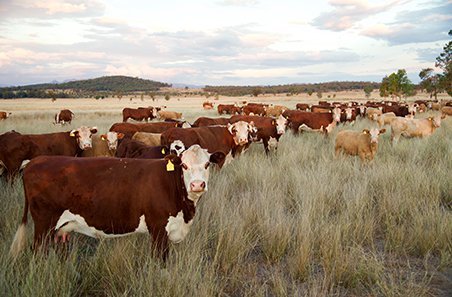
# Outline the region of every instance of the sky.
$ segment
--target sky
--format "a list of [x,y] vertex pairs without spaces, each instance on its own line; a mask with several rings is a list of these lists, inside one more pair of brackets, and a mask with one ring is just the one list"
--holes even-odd
[[384,76],[403,68],[414,83],[419,81],[418,73],[424,68],[434,67],[435,59],[442,51],[443,47],[451,38],[448,33],[452,28],[452,0],[417,0],[328,0],[210,0],[72,0],[68,1],[50,0],[0,0],[0,85],[19,85],[92,78],[109,75],[124,75],[171,83],[180,83],[194,85],[270,85],[335,81],[381,81]]

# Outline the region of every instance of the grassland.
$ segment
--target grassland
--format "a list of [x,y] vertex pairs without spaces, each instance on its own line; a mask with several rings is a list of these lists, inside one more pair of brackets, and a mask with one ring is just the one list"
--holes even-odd
[[[168,262],[164,264],[151,256],[149,235],[98,241],[76,234],[64,253],[33,254],[29,249],[13,264],[8,256],[8,250],[23,211],[23,192],[20,180],[11,187],[0,182],[0,295],[5,296],[449,296],[452,288],[452,119],[448,117],[429,139],[402,139],[395,147],[390,144],[388,132],[381,137],[378,154],[372,164],[363,166],[357,158],[345,157],[335,158],[333,152],[334,135],[342,129],[360,130],[374,125],[369,120],[362,120],[351,126],[340,127],[329,137],[308,133],[295,137],[289,134],[283,136],[278,151],[269,157],[265,155],[261,144],[253,144],[249,151],[211,177],[208,193],[203,196],[191,232],[183,243],[172,245]],[[0,133],[13,129],[25,133],[41,133],[67,130],[82,125],[98,126],[101,132],[106,131],[112,123],[121,119],[119,111],[124,102],[104,107],[76,105],[71,101],[56,100],[58,104],[69,106],[77,112],[73,124],[62,128],[51,124],[54,105],[49,101],[32,112],[33,106],[15,106],[17,115],[0,123]],[[198,104],[206,98],[190,102],[169,100],[170,107],[185,111],[185,117],[190,121],[200,115],[213,116],[215,111],[201,111]],[[279,102],[293,108],[295,102],[282,98]],[[27,239],[30,244],[33,228],[29,222]],[[0,104],[0,110],[7,109]]]

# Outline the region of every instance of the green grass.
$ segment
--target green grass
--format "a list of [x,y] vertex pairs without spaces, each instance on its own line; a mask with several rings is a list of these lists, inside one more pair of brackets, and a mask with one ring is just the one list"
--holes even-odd
[[[276,153],[266,158],[262,144],[253,144],[247,153],[211,176],[209,191],[202,197],[192,229],[184,242],[172,246],[168,262],[164,264],[151,255],[149,235],[98,241],[79,235],[73,236],[67,251],[33,255],[28,248],[14,264],[8,256],[9,247],[22,215],[24,201],[21,180],[9,187],[1,181],[0,188],[1,215],[0,220],[0,295],[7,296],[447,296],[451,281],[452,257],[452,120],[448,117],[434,135],[426,139],[401,139],[397,145],[390,145],[389,131],[381,137],[376,157],[370,165],[362,165],[357,157],[334,157],[334,136],[341,129],[361,130],[374,124],[367,120],[361,120],[352,126],[340,127],[328,138],[310,132],[296,137],[289,134],[284,136]],[[61,127],[52,125],[46,114],[5,121],[1,133],[11,129],[26,133],[39,133],[68,130],[83,124],[98,127],[103,134],[113,122],[121,120],[120,114],[92,112],[78,115],[71,126]],[[28,244],[32,238],[32,223],[28,224]],[[193,113],[185,117],[191,121],[197,116]]]

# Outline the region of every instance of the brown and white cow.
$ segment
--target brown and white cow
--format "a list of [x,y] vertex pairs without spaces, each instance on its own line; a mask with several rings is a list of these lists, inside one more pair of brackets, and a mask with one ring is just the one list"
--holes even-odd
[[0,120],[3,120],[8,118],[12,113],[10,112],[0,111]]
[[80,156],[84,149],[91,148],[92,144],[91,135],[97,132],[97,127],[81,127],[68,132],[63,132],[44,134],[23,134],[13,131],[0,135],[0,172],[6,171],[6,177],[10,182],[28,162],[37,156],[46,155]]
[[339,108],[334,108],[332,112],[306,112],[293,110],[287,111],[282,115],[288,120],[288,127],[292,130],[294,134],[304,131],[311,131],[322,132],[326,135],[332,131],[340,121],[341,112]]
[[[77,232],[95,238],[112,238],[137,233],[150,233],[153,238],[153,243],[159,255],[166,259],[169,247],[169,242],[178,243],[186,238],[194,219],[197,202],[208,189],[209,175],[209,164],[221,162],[225,157],[222,152],[210,153],[196,145],[186,150],[180,157],[170,156],[166,159],[153,160],[141,159],[89,158],[54,157],[44,156],[37,158],[31,162],[24,172],[25,205],[22,220],[11,245],[10,254],[13,258],[17,257],[26,244],[26,227],[29,210],[34,223],[34,235],[33,246],[36,251],[41,245],[45,248],[53,239],[57,242],[66,240],[70,232]],[[107,171],[109,178],[104,178]]]
[[92,147],[84,150],[81,155],[83,157],[114,157],[118,146],[118,141],[124,137],[124,134],[120,133],[112,132],[107,132],[107,133],[99,136],[94,134],[92,137]]
[[219,104],[217,107],[218,112],[220,115],[225,114],[230,114],[232,115],[237,114],[241,114],[242,111],[241,108],[235,105],[231,104]]
[[63,124],[61,125],[67,124],[65,123],[71,124],[71,123],[74,113],[68,109],[64,109],[59,112],[60,113],[55,114],[55,120],[54,124]]

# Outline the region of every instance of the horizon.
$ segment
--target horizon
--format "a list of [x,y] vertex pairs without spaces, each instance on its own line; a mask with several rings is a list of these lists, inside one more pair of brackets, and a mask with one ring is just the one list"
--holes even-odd
[[358,81],[381,82],[382,77],[404,68],[413,84],[419,82],[418,74],[424,68],[435,68],[435,59],[449,40],[452,1],[370,0],[335,0],[314,2],[286,0],[277,3],[267,0],[199,0],[187,2],[178,0],[155,4],[140,0],[126,2],[122,1],[53,0],[49,1],[7,0],[0,3],[0,29],[0,85],[20,86],[34,84],[90,79],[104,76],[121,75],[146,79],[173,84],[204,86],[254,86],[319,83],[339,81]]

